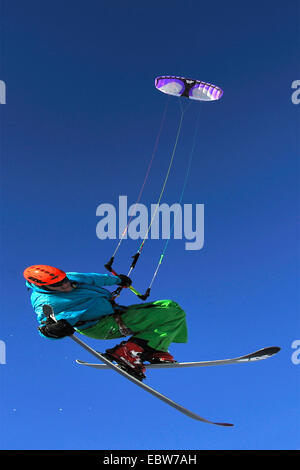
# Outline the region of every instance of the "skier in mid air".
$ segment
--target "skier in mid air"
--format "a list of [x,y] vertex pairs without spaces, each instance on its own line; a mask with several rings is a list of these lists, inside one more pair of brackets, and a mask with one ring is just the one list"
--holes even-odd
[[[171,300],[161,300],[123,307],[114,302],[112,293],[103,287],[115,285],[127,288],[132,284],[130,278],[121,274],[117,276],[109,274],[66,272],[54,267],[45,265],[34,265],[25,269],[24,274],[27,287],[32,289],[31,302],[36,313],[39,324],[39,331],[41,335],[48,338],[57,339],[72,335],[75,331],[86,336],[97,339],[114,339],[127,336],[131,336],[127,341],[123,341],[115,347],[106,350],[105,356],[118,363],[130,373],[141,380],[145,377],[145,371],[144,360],[153,363],[165,363],[176,362],[174,358],[168,351],[168,347],[172,342],[181,343],[187,342],[187,330],[185,313],[177,303]],[[55,320],[43,314],[43,305],[51,305],[55,316]]]

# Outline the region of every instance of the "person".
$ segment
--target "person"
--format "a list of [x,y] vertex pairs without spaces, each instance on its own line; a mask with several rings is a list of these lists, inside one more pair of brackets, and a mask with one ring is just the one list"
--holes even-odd
[[[46,265],[34,265],[25,269],[24,274],[27,286],[31,291],[31,303],[37,316],[39,333],[45,338],[58,339],[72,335],[75,331],[90,338],[107,340],[130,336],[128,340],[106,350],[105,356],[118,363],[133,375],[141,380],[145,378],[145,367],[144,362],[157,363],[165,363],[176,362],[168,350],[171,343],[187,343],[187,329],[185,312],[177,303],[171,300],[160,300],[125,306],[118,305],[113,298],[113,294],[106,287],[117,285],[127,289],[131,284],[131,279],[121,274],[117,276],[110,274],[66,272],[58,268]],[[56,320],[46,317],[43,311],[43,305],[51,305]]]

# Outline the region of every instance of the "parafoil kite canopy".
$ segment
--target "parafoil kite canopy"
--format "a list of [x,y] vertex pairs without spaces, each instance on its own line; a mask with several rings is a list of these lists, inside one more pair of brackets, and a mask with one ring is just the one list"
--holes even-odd
[[167,94],[180,97],[181,95],[190,99],[202,101],[214,101],[219,99],[222,97],[223,93],[222,89],[214,85],[199,80],[189,79],[183,77],[171,76],[160,76],[155,79],[155,87],[160,91]]

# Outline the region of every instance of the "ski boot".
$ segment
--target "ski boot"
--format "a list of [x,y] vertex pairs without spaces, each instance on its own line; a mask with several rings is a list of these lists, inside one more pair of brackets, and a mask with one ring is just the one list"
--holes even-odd
[[121,342],[119,345],[118,345],[113,348],[107,349],[104,355],[110,360],[117,362],[125,371],[132,375],[137,379],[142,380],[146,378],[145,374],[145,368],[143,364],[142,357],[144,350],[142,347],[131,340]]
[[148,353],[146,359],[152,364],[175,363],[177,362],[172,355],[168,352],[156,350],[154,350],[150,353]]

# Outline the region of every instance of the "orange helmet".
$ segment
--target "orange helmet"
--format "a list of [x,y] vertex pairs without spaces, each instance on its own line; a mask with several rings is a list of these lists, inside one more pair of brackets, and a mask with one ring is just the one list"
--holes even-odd
[[54,284],[62,280],[66,277],[66,273],[60,269],[46,265],[34,265],[25,269],[24,274],[25,279],[31,283],[40,286],[45,286],[49,285]]

